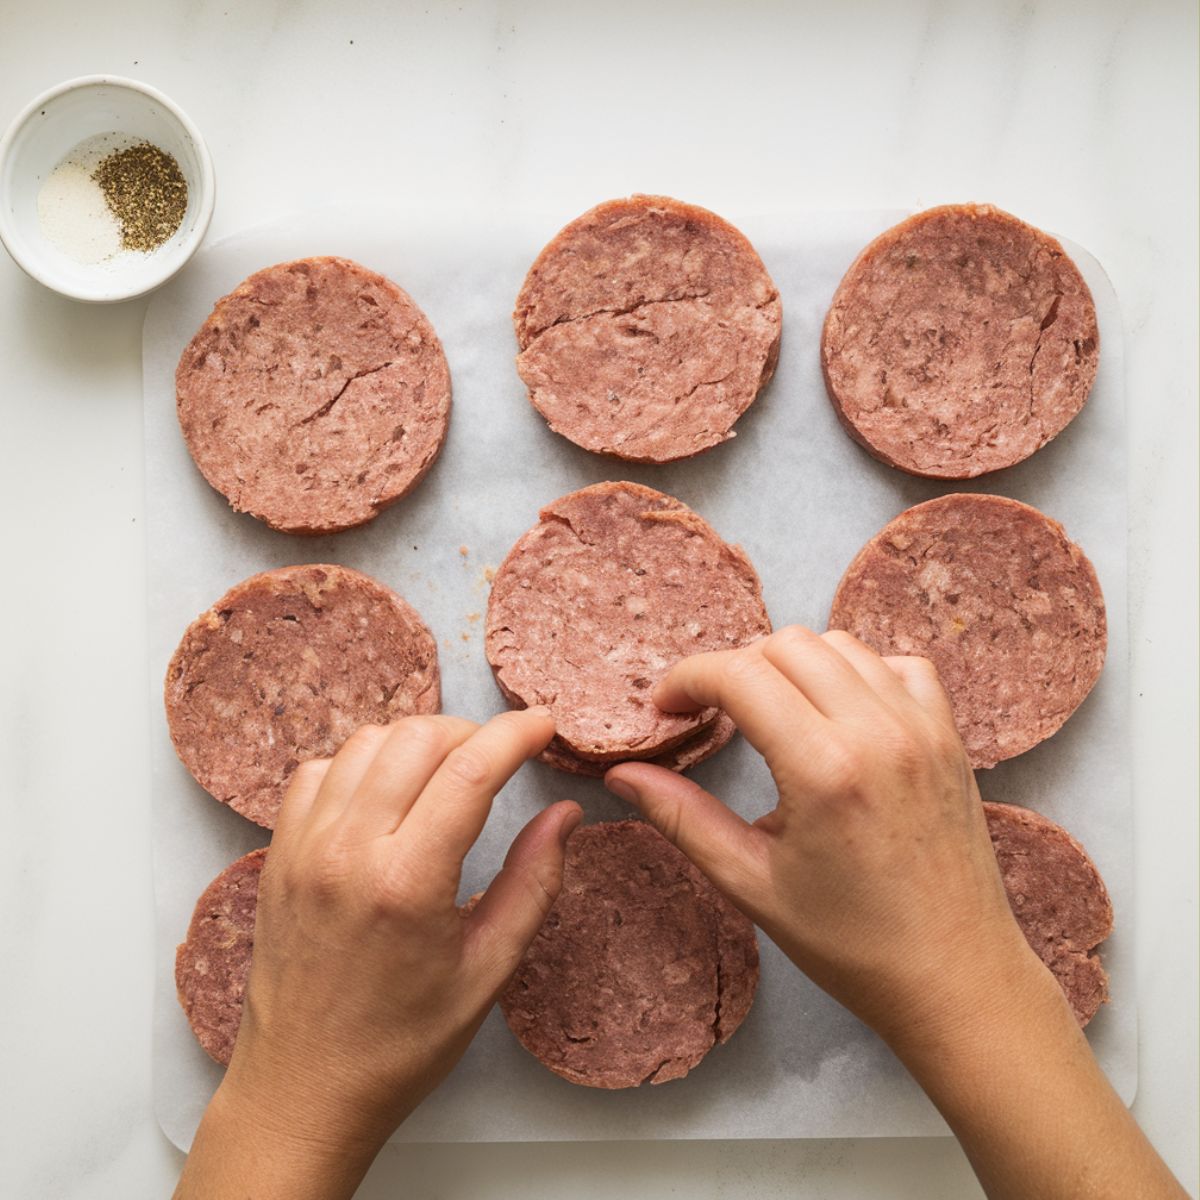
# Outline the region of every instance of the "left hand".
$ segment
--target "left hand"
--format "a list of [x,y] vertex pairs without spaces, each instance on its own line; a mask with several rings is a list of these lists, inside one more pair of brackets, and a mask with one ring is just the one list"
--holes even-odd
[[[422,716],[357,731],[333,759],[301,763],[285,798],[260,884],[254,954],[241,1026],[232,1061],[204,1124],[245,1125],[331,1160],[368,1163],[393,1130],[440,1081],[460,1057],[552,906],[561,884],[564,842],[581,818],[579,806],[565,801],[540,812],[515,839],[502,868],[469,918],[460,917],[456,904],[463,859],[483,828],[495,795],[522,763],[545,747],[554,732],[548,709],[500,714],[481,727],[459,718]],[[191,1161],[178,1195],[201,1195],[188,1189]]]

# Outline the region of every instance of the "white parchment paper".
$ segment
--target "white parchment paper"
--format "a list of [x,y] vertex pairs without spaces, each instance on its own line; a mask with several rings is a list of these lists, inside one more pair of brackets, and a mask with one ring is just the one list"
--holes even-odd
[[[525,272],[541,245],[573,214],[400,228],[386,211],[346,210],[305,214],[213,244],[152,299],[144,329],[144,367],[155,868],[157,906],[156,1101],[162,1128],[177,1145],[187,1148],[221,1072],[195,1043],[174,994],[173,957],[199,893],[232,859],[267,841],[267,834],[209,798],[175,759],[160,696],[166,664],[186,625],[235,582],[256,571],[302,561],[342,562],[380,579],[416,605],[439,639],[445,710],[480,720],[503,707],[481,647],[488,574],[548,500],[597,480],[628,478],[676,495],[746,550],[760,573],[772,622],[824,626],[837,580],[861,544],[904,507],[950,490],[994,491],[1029,502],[1062,522],[1094,561],[1106,596],[1110,634],[1108,661],[1096,690],[1059,735],[1029,753],[980,775],[984,798],[1028,805],[1068,827],[1092,853],[1113,895],[1117,930],[1104,949],[1114,997],[1088,1030],[1101,1062],[1126,1102],[1136,1087],[1126,551],[1126,462],[1121,317],[1113,289],[1093,257],[1069,246],[1098,303],[1102,345],[1099,378],[1088,406],[1063,435],[1024,464],[962,488],[914,479],[876,462],[844,435],[825,395],[818,363],[819,329],[835,286],[857,252],[901,213],[729,215],[753,241],[783,294],[783,351],[774,381],[738,424],[736,439],[697,459],[662,467],[626,465],[586,453],[551,432],[528,403],[513,364],[512,305]],[[443,341],[453,379],[453,409],[446,449],[419,489],[365,528],[315,540],[282,535],[230,510],[193,467],[176,422],[173,377],[179,354],[217,299],[262,265],[316,253],[350,256],[396,280],[421,304]],[[576,1087],[551,1074],[518,1046],[496,1011],[451,1076],[396,1134],[403,1141],[766,1138],[945,1134],[940,1117],[880,1041],[800,974],[762,937],[762,984],[742,1030],[683,1081],[616,1093]],[[546,803],[568,796],[581,802],[590,821],[627,815],[601,785],[532,763],[506,788],[465,868],[462,896],[486,886],[518,828]],[[749,818],[771,807],[773,792],[762,761],[739,739],[693,776]]]

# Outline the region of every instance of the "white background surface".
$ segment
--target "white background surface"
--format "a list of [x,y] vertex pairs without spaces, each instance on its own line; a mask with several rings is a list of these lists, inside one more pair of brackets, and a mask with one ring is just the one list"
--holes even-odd
[[[1189,1190],[1197,1189],[1196,1062],[1197,20],[1192,0],[1075,4],[496,4],[121,2],[0,2],[0,121],[49,84],[93,70],[132,74],[165,89],[207,134],[219,174],[214,237],[304,205],[366,197],[397,212],[556,209],[566,219],[600,198],[634,190],[665,191],[724,210],[916,207],[954,199],[988,199],[1086,245],[1106,266],[1124,306],[1131,448],[1131,596],[1141,1086],[1134,1110]],[[149,1023],[154,976],[150,879],[140,361],[142,302],[100,311],[46,294],[4,258],[0,267],[0,479],[7,553],[0,579],[0,962],[0,1195],[24,1198],[167,1195],[180,1164],[151,1116]],[[875,1141],[388,1148],[360,1193],[367,1198],[718,1197],[969,1197],[978,1191],[951,1141]]]

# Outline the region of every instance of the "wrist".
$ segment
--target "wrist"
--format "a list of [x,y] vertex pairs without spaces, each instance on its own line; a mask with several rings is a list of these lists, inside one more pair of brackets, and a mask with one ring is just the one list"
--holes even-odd
[[175,1200],[237,1200],[251,1194],[258,1200],[351,1200],[379,1147],[370,1140],[348,1137],[342,1131],[318,1129],[301,1107],[264,1102],[264,1094],[227,1075],[208,1105],[175,1193]]
[[1015,1053],[1025,1054],[1048,1038],[1055,1042],[1078,1035],[1078,1027],[1057,981],[1016,930],[1019,940],[990,954],[979,948],[977,953],[926,985],[901,1020],[888,1021],[878,1030],[903,1064],[935,1101],[943,1090],[976,1089],[979,1080],[995,1070],[997,1062]]
[[331,1077],[323,1081],[282,1070],[271,1070],[247,1057],[235,1058],[212,1102],[219,1118],[230,1127],[253,1129],[283,1156],[321,1166],[361,1167],[364,1172],[390,1134],[391,1128],[383,1128],[374,1113],[369,1119],[347,1102]]

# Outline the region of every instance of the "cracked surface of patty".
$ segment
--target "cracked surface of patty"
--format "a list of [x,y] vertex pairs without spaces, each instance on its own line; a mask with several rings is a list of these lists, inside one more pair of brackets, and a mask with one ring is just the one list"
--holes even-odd
[[176,948],[175,977],[178,998],[190,1025],[202,1048],[218,1063],[228,1066],[240,1026],[244,993],[252,959],[259,881],[268,850],[260,849],[247,854],[226,868],[204,891],[196,905],[184,942]]
[[733,426],[771,377],[778,359],[782,311],[777,291],[755,250],[740,232],[712,212],[665,197],[637,195],[600,204],[565,227],[536,258],[517,298],[513,319],[519,348],[517,366],[532,402],[553,429],[587,450],[638,462],[665,462],[692,456],[734,436]]
[[949,695],[958,729],[973,767],[985,768],[1024,752],[1056,732],[1085,698],[1101,673],[1107,642],[1106,614],[1101,590],[1092,564],[1058,524],[1034,508],[1000,496],[953,493],[910,508],[895,518],[860,551],[842,578],[832,604],[829,627],[847,630],[883,655],[918,655],[933,660]]
[[1039,814],[1020,807],[984,802],[988,828],[1012,910],[1030,945],[1058,980],[1080,1025],[1085,1027],[1108,998],[1108,977],[1094,949],[1113,932],[1113,909],[1102,878],[1085,850],[1068,832]]
[[450,377],[441,345],[430,323],[409,296],[389,280],[347,259],[324,257],[289,262],[258,271],[221,300],[184,351],[176,372],[177,412],[189,451],[206,480],[226,497],[235,510],[250,513],[280,531],[305,534],[329,533],[365,523],[414,488],[436,459],[446,435],[450,405]]
[[608,763],[633,758],[652,758],[681,745],[717,719],[717,709],[686,715],[664,713],[652,702],[653,687],[670,666],[691,653],[738,647],[771,630],[757,574],[740,548],[725,543],[703,519],[676,499],[634,483],[600,483],[558,499],[541,510],[539,523],[516,543],[494,577],[487,610],[485,648],[500,688],[513,707],[547,704],[555,716],[557,735],[546,761],[556,766],[555,749],[577,759]]
[[953,205],[921,212],[882,234],[859,255],[837,289],[822,332],[821,359],[828,392],[844,428],[879,460],[915,475],[961,480],[1006,467],[1025,459],[1062,431],[1084,406],[1096,376],[1100,337],[1092,297],[1079,271],[1056,240],[1012,216],[986,205]]
[[293,770],[305,759],[332,756],[350,734],[366,723],[384,724],[410,715],[436,713],[440,706],[440,680],[435,639],[414,609],[398,595],[369,577],[339,565],[316,564],[283,568],[256,575],[236,585],[188,627],[168,667],[164,691],[169,730],[178,756],[200,785],[216,798],[256,823],[271,829]]
[[580,826],[568,841],[561,894],[499,1001],[505,1019],[523,1046],[554,1072],[576,1084],[612,1089],[664,1082],[686,1076],[716,1044],[727,1042],[750,1010],[760,974],[755,929],[674,846],[643,821],[624,821]]

